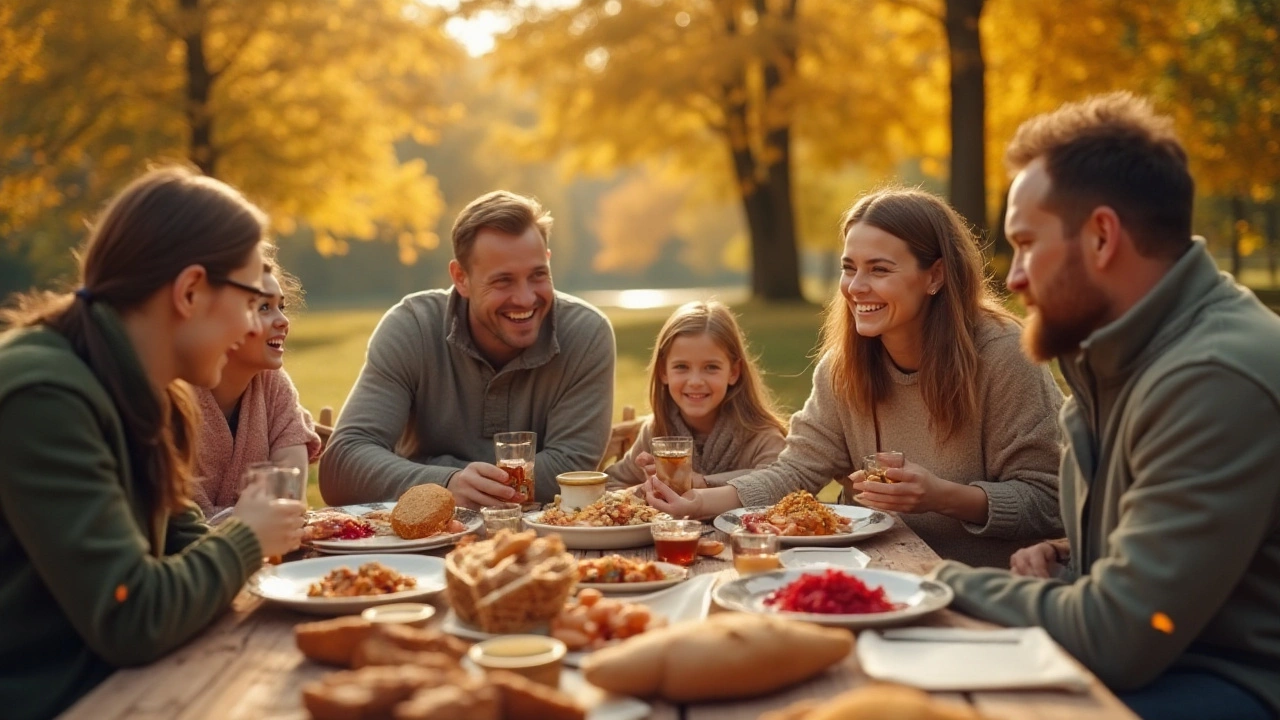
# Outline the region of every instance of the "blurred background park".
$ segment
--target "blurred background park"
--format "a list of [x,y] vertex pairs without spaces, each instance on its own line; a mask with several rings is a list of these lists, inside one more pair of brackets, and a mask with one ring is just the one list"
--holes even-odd
[[446,285],[451,220],[467,201],[493,188],[538,196],[557,218],[551,241],[556,287],[594,300],[614,319],[619,341],[618,402],[644,408],[648,350],[672,303],[714,295],[735,305],[786,409],[795,410],[805,399],[821,304],[834,293],[840,245],[837,218],[861,192],[892,182],[925,187],[947,196],[982,236],[993,278],[1002,280],[1010,252],[1000,232],[1007,180],[1001,152],[1018,124],[1030,116],[1095,92],[1125,89],[1149,96],[1176,120],[1197,180],[1196,224],[1225,268],[1280,307],[1280,0],[336,0],[0,0],[0,292],[70,283],[85,225],[106,198],[149,163],[176,159],[236,185],[272,215],[282,265],[302,279],[309,308],[295,316],[286,363],[308,407],[340,406],[362,363],[366,341],[381,312],[407,292]]

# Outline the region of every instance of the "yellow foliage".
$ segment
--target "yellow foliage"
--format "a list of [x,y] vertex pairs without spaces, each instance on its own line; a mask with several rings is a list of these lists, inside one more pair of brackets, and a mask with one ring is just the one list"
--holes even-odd
[[[436,182],[421,160],[402,162],[393,143],[405,137],[431,141],[448,110],[435,107],[436,83],[458,54],[455,45],[442,34],[440,12],[420,8],[415,0],[218,0],[184,16],[175,0],[80,2],[76,0],[13,0],[0,7],[0,128],[0,169],[8,195],[35,193],[0,208],[0,221],[17,230],[40,221],[43,214],[61,207],[65,215],[94,207],[151,161],[174,158],[195,161],[239,188],[270,212],[277,232],[291,232],[300,224],[316,229],[317,247],[327,254],[343,253],[346,238],[393,240],[403,231],[415,238],[409,248],[428,248],[444,204]],[[201,36],[210,84],[207,104],[189,114],[186,31]],[[192,117],[207,121],[212,141],[205,150],[190,146]],[[73,186],[87,189],[78,203],[68,207],[58,194]]]

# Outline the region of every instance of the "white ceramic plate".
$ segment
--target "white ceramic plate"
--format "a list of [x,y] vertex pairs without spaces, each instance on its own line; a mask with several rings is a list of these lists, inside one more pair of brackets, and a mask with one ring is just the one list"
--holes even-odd
[[867,567],[871,560],[870,556],[854,547],[841,548],[835,547],[793,547],[778,554],[782,567],[787,568],[835,567],[842,569],[859,569]]
[[[268,600],[302,612],[320,615],[338,615],[355,614],[370,606],[399,602],[421,600],[439,592],[445,588],[444,560],[433,556],[371,554],[367,555],[317,558],[265,566],[249,579],[247,587],[251,592]],[[377,562],[400,573],[417,578],[416,588],[395,593],[345,598],[320,598],[308,597],[307,590],[312,583],[318,582],[334,569],[344,566],[354,571],[367,562]]]
[[[455,508],[455,518],[466,526],[462,532],[438,535],[420,539],[410,540],[394,536],[377,536],[348,540],[320,540],[307,543],[310,547],[327,554],[406,553],[418,552],[454,544],[465,534],[478,532],[483,526],[483,521],[479,513],[473,510],[462,508]],[[373,504],[340,506],[326,509],[339,511],[358,517],[377,510],[394,508],[394,503],[371,503]]]
[[[892,515],[859,506],[836,504],[827,504],[826,506],[837,514],[852,519],[852,528],[850,532],[821,536],[779,536],[779,543],[783,546],[829,546],[845,544],[881,533],[891,528],[895,523]],[[738,508],[722,514],[715,519],[714,524],[716,528],[728,534],[742,528],[741,518],[744,514],[767,510],[769,506]]]
[[822,570],[814,569],[786,569],[747,576],[719,586],[713,592],[713,598],[718,604],[727,609],[760,614],[770,614],[825,625],[853,628],[874,627],[900,624],[944,608],[952,601],[954,594],[950,587],[938,582],[907,573],[886,570],[866,569],[847,569],[842,571],[855,576],[870,587],[883,587],[890,601],[904,607],[890,612],[859,614],[832,614],[796,613],[776,610],[763,604],[770,593],[787,585],[805,574],[814,574]]
[[663,580],[640,582],[577,582],[577,588],[594,588],[606,594],[639,593],[649,593],[657,591],[687,580],[690,573],[689,569],[678,565],[662,562],[655,562],[656,567],[666,576]]
[[537,521],[542,517],[542,511],[524,514],[524,522],[526,526],[535,530],[540,537],[555,534],[560,536],[568,549],[587,550],[610,550],[648,546],[653,544],[651,527],[652,523],[614,527],[559,526],[543,524]]
[[[626,602],[644,604],[655,614],[665,616],[669,623],[705,619],[710,610],[711,598],[711,588],[716,582],[717,574],[696,575],[687,581],[661,591],[649,594],[624,598]],[[450,634],[467,639],[479,641],[497,637],[461,621],[451,608],[442,621],[441,629]],[[578,651],[566,653],[564,663],[571,667],[579,667],[587,653]],[[548,634],[549,628],[545,625],[527,631],[533,634]]]

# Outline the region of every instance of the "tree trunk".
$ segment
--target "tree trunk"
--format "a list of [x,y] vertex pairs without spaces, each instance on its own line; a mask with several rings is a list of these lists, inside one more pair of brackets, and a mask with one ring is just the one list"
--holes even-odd
[[[769,234],[753,239],[753,296],[770,301],[804,300],[801,287],[791,175],[792,150],[791,141],[792,108],[788,99],[778,97],[785,81],[784,74],[794,74],[798,53],[798,42],[795,25],[798,0],[791,0],[778,9],[789,30],[782,38],[781,48],[775,56],[763,58],[763,90],[761,123],[763,138],[763,150],[758,162],[764,165],[765,190],[769,199],[769,219],[771,223]],[[757,13],[769,12],[764,0],[756,0]]]
[[985,188],[985,98],[984,79],[985,67],[982,53],[979,23],[985,0],[947,0],[944,21],[949,49],[950,77],[950,117],[951,151],[949,194],[951,205],[981,234],[985,234],[988,228]]
[[804,300],[800,279],[794,207],[792,196],[790,128],[782,128],[767,134],[766,146],[778,156],[769,166],[765,190],[768,197],[770,226],[768,235],[753,238],[753,257],[752,290],[755,297],[771,301]]
[[204,25],[199,0],[179,0],[182,13],[183,42],[186,49],[186,65],[187,95],[186,114],[189,126],[189,158],[203,174],[215,177],[218,158],[212,143],[213,121],[209,106],[211,90],[215,77],[208,67],[205,49]]
[[1280,200],[1273,198],[1267,205],[1267,249],[1268,265],[1272,287],[1280,288],[1280,278],[1277,274],[1278,269],[1277,263],[1280,252]]
[[1231,261],[1230,272],[1238,282],[1241,268],[1241,258],[1240,249],[1243,231],[1247,218],[1244,200],[1240,195],[1234,195],[1231,199],[1231,203],[1233,222],[1232,231],[1230,235],[1231,249]]

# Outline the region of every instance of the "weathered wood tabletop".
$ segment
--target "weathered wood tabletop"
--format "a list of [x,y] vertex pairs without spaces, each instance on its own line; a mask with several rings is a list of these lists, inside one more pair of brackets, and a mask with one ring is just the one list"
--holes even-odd
[[[301,705],[301,686],[333,670],[305,660],[294,646],[293,625],[316,618],[273,607],[245,591],[235,600],[232,611],[184,647],[148,667],[118,671],[61,716],[66,719],[197,720],[301,720],[307,716]],[[945,701],[973,705],[991,720],[1046,720],[1088,717],[1098,720],[1128,720],[1136,717],[1095,678],[1090,693],[1040,692],[986,692],[937,694]],[[868,682],[853,653],[842,663],[813,680],[777,694],[752,700],[678,707],[653,701],[653,720],[723,720],[758,717],[762,712],[785,707],[798,700],[830,697]],[[889,531],[857,544],[871,559],[871,567],[921,574],[928,572],[940,558],[901,522]],[[983,623],[947,609],[926,618],[924,624],[939,626],[988,627]],[[733,573],[727,549],[719,558],[701,558],[694,567],[695,573]],[[652,547],[616,552],[637,557],[653,557]],[[606,554],[598,551],[582,551],[580,557],[594,557]]]

